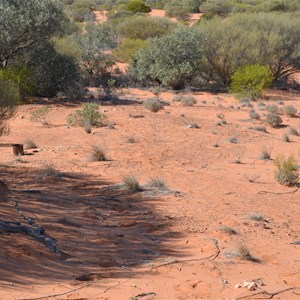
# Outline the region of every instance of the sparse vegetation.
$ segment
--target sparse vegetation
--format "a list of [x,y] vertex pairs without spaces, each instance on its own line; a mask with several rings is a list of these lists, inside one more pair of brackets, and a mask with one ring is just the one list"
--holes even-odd
[[253,257],[249,249],[246,245],[241,243],[241,244],[238,245],[236,252],[236,254],[240,259],[255,262],[259,262],[259,260]]
[[259,159],[264,160],[270,160],[271,158],[271,150],[269,148],[265,147],[264,147],[261,152],[260,157],[259,155]]
[[223,226],[219,227],[219,229],[220,231],[230,235],[235,235],[239,233],[233,228],[225,226]]
[[137,142],[136,138],[134,136],[130,136],[126,138],[126,142],[128,143],[131,143],[132,144]]
[[32,121],[36,121],[40,122],[44,125],[46,125],[49,123],[46,120],[47,114],[49,113],[50,109],[49,107],[44,107],[37,109],[31,112],[31,115],[30,120]]
[[260,119],[260,115],[256,112],[252,110],[252,111],[249,112],[249,116],[251,119],[258,120]]
[[58,179],[62,177],[62,173],[58,170],[51,164],[47,163],[48,164],[45,164],[41,172],[41,177],[44,178],[44,177],[47,178]]
[[180,101],[181,105],[184,106],[192,106],[197,103],[196,99],[192,96],[183,96]]
[[36,143],[32,140],[29,139],[25,141],[24,144],[24,149],[26,150],[33,149],[37,148],[37,147]]
[[249,217],[246,217],[250,220],[260,222],[264,222],[265,220],[265,218],[262,214],[254,213],[247,216]]
[[142,188],[139,183],[139,182],[135,176],[131,175],[127,176],[126,175],[123,179],[123,183],[125,190],[131,193],[137,192],[142,190]]
[[289,127],[288,130],[288,134],[296,136],[299,136],[299,134],[298,130],[293,127]]
[[287,105],[286,107],[285,105],[284,111],[285,109],[285,114],[290,117],[295,117],[297,114],[297,108],[295,106],[291,105]]
[[283,134],[282,139],[284,142],[290,142],[290,139],[288,134]]
[[103,122],[106,117],[106,115],[100,112],[99,109],[99,105],[95,103],[85,103],[82,110],[77,110],[69,115],[67,120],[67,124],[71,126],[84,126],[86,122],[89,122],[91,126],[98,126],[103,125]]
[[105,161],[107,160],[106,155],[106,153],[104,149],[100,147],[96,146],[94,146],[91,153],[89,154],[88,159],[87,157],[88,162]]
[[299,176],[297,164],[296,160],[293,155],[290,155],[287,159],[282,155],[278,155],[280,156],[277,156],[274,162],[275,165],[277,169],[276,168],[275,174],[275,178],[277,182],[283,185],[290,186],[292,186],[296,184]]
[[144,108],[153,112],[158,112],[158,111],[163,109],[164,108],[163,101],[159,99],[155,98],[149,98],[143,102],[143,106]]
[[250,127],[248,127],[248,129],[256,131],[258,131],[266,133],[267,132],[266,127],[262,126],[253,126],[255,127],[252,126]]
[[271,126],[271,127],[276,128],[282,123],[282,119],[281,118],[278,114],[270,113],[266,115],[266,123]]
[[149,182],[147,184],[148,187],[157,189],[163,191],[168,190],[168,189],[163,179],[156,177],[152,177],[154,178],[151,178]]

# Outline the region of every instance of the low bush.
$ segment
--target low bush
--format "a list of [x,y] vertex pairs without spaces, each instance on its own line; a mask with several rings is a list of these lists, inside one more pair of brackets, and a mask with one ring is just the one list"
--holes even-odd
[[106,156],[105,151],[103,148],[96,146],[94,146],[91,153],[90,154],[87,159],[90,162],[101,161],[105,161],[107,160]]
[[91,126],[98,126],[102,125],[104,120],[106,117],[106,115],[100,112],[99,109],[99,105],[95,103],[85,103],[82,110],[77,110],[69,115],[67,120],[67,124],[70,126],[84,126],[86,122],[89,122]]
[[163,109],[164,108],[163,101],[157,98],[149,98],[143,102],[143,107],[153,112],[158,112],[158,111]]
[[127,5],[125,9],[133,13],[147,13],[151,11],[151,8],[144,3],[143,1],[135,0],[131,0]]
[[284,111],[285,109],[285,114],[290,117],[295,117],[297,114],[297,109],[296,107],[291,105],[287,105],[286,107],[285,105]]
[[297,163],[295,159],[292,155],[285,159],[285,157],[281,155],[279,155],[275,160],[274,164],[278,168],[275,172],[275,180],[281,184],[288,186],[292,186],[296,184],[298,180],[299,175],[297,165]]
[[183,96],[180,101],[181,105],[184,106],[192,106],[197,103],[196,99],[192,96]]
[[136,177],[135,177],[131,175],[124,177],[123,180],[124,187],[127,191],[131,193],[141,191],[142,189],[142,188],[139,183],[139,182]]
[[282,123],[282,119],[281,118],[278,114],[270,113],[266,115],[266,123],[271,126],[271,127],[276,128]]
[[231,81],[230,90],[240,96],[245,96],[254,99],[261,96],[263,90],[269,87],[273,80],[273,77],[268,67],[256,64],[254,65],[250,65],[241,67],[237,69],[231,77]]

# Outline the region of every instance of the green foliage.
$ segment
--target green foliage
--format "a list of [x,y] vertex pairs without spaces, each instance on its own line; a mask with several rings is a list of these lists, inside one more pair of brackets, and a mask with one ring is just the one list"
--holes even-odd
[[[81,65],[82,69],[88,76],[88,81],[102,80],[110,74],[115,63],[115,58],[110,54],[106,51],[111,50],[116,47],[116,38],[112,31],[110,27],[103,25],[91,25],[86,27],[86,33],[78,36],[77,39],[78,44],[82,52],[81,61]],[[91,85],[91,82],[87,83]]]
[[296,71],[292,60],[300,55],[300,18],[293,14],[261,13],[259,14],[238,14],[230,16],[224,20],[220,18],[215,18],[209,21],[201,21],[198,27],[200,31],[204,36],[206,42],[203,46],[203,68],[202,77],[207,80],[216,82],[225,86],[229,85],[231,77],[237,68],[247,65],[259,64],[268,66],[275,79],[283,78]]
[[122,37],[133,39],[145,40],[150,38],[159,37],[171,32],[176,27],[175,23],[166,18],[154,17],[137,15],[126,19],[122,22],[118,24],[117,29],[117,34]]
[[10,67],[0,69],[0,80],[3,81],[10,81],[14,84],[18,91],[20,96],[23,97],[31,94],[34,90],[34,84],[32,80],[32,75],[29,69],[24,66],[14,66]]
[[254,99],[261,96],[262,91],[270,86],[273,80],[273,77],[268,67],[255,64],[257,65],[248,65],[240,67],[235,71],[231,78],[231,82],[230,87],[231,92],[235,93],[239,96]]
[[37,109],[32,112],[31,111],[31,115],[30,120],[33,121],[37,121],[42,123],[43,125],[47,125],[46,118],[47,114],[49,113],[50,109],[49,107],[44,107]]
[[102,125],[105,118],[106,118],[105,114],[99,112],[99,105],[95,103],[85,103],[82,110],[77,110],[69,115],[67,120],[67,124],[70,126],[81,126],[83,127],[88,121],[91,126],[98,126]]
[[24,1],[14,0],[1,0],[0,5],[0,39],[1,43],[0,48],[0,63],[4,63],[16,56],[25,52],[29,49],[33,49],[38,44],[46,40],[55,33],[61,32],[67,20],[64,14],[62,3],[58,0],[28,0]]
[[70,57],[76,60],[78,60],[81,58],[82,52],[79,46],[74,39],[72,39],[68,37],[53,37],[51,40],[57,53],[58,53],[65,56]]
[[149,45],[149,43],[143,40],[137,39],[129,39],[127,38],[122,41],[118,47],[113,53],[114,57],[116,57],[119,61],[126,62],[130,62],[132,58],[138,50],[145,48]]
[[282,155],[280,155],[276,158],[274,163],[277,168],[275,172],[275,180],[281,184],[288,186],[292,186],[296,184],[298,180],[299,175],[298,172],[297,163],[293,155],[290,155],[287,159]]
[[36,95],[44,97],[55,97],[58,92],[65,92],[72,87],[76,85],[79,80],[79,70],[76,62],[73,58],[59,53],[55,50],[54,46],[50,43],[46,43],[36,48],[30,55],[29,68],[32,72],[32,76],[36,86]]
[[144,3],[143,1],[136,0],[132,0],[127,4],[126,9],[127,10],[134,13],[147,13],[151,11],[151,8]]
[[169,34],[162,37],[151,40],[149,47],[142,49],[133,57],[130,71],[134,79],[141,82],[145,82],[148,80],[155,81],[167,86],[171,86],[175,89],[181,88],[185,86],[187,81],[194,77],[198,73],[201,66],[200,63],[201,56],[202,38],[198,31],[184,27],[180,27]]
[[166,15],[171,18],[174,17],[180,20],[183,20],[187,18],[190,13],[198,13],[200,4],[204,1],[200,0],[181,0],[183,1],[177,0],[171,0],[173,1],[168,1],[168,3],[163,7],[166,11]]
[[0,80],[0,136],[1,136],[8,133],[8,131],[7,120],[12,117],[15,112],[17,102],[19,101],[19,94],[18,90],[14,84],[12,83],[13,82]]

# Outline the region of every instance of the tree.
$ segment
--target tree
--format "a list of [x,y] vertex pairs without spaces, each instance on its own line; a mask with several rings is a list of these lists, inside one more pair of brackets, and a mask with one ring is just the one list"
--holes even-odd
[[10,81],[8,81],[0,80],[0,136],[5,134],[8,132],[7,121],[8,119],[12,117],[15,111],[16,105],[19,99],[19,95],[18,90],[14,84]]
[[279,79],[288,76],[297,70],[293,65],[294,59],[300,56],[300,19],[291,14],[266,13],[254,14],[247,13],[232,15],[225,20],[217,17],[208,21],[204,20],[199,23],[200,32],[204,35],[205,41],[203,51],[203,68],[202,76],[208,80],[213,81],[228,87],[232,75],[238,67],[251,64],[256,64],[267,65],[272,73],[275,79]]
[[136,54],[133,58],[130,71],[132,75],[136,80],[141,82],[149,80],[157,82],[175,89],[183,88],[186,84],[186,82],[198,73],[200,68],[200,62],[202,51],[202,38],[198,31],[184,27],[180,27],[171,33],[160,38],[156,38],[150,41],[150,46],[139,51]]
[[66,20],[62,4],[59,0],[22,0],[1,0],[0,5],[0,63],[5,66],[9,60],[27,50],[48,39],[52,35],[61,31]]

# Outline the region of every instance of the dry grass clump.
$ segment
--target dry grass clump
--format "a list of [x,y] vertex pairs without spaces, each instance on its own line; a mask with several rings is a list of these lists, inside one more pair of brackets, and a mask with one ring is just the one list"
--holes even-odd
[[297,109],[296,107],[291,105],[286,105],[288,106],[285,106],[284,110],[286,115],[290,117],[295,117],[297,114]]
[[151,178],[149,182],[147,183],[147,187],[153,188],[163,191],[169,190],[168,189],[163,179],[157,177],[153,178],[155,177]]
[[259,120],[261,116],[256,112],[253,110],[252,109],[249,113],[249,117],[252,119],[257,120]]
[[288,134],[283,134],[282,139],[282,141],[286,142],[290,142],[290,139]]
[[258,131],[262,132],[267,133],[266,127],[262,126],[250,126],[252,127],[248,127],[248,129],[256,131]]
[[277,169],[274,176],[277,182],[283,185],[289,186],[293,186],[297,183],[299,176],[297,163],[293,155],[290,155],[287,159],[282,155],[278,155],[280,156],[277,156],[274,163],[277,168]]
[[274,114],[278,114],[279,112],[279,107],[277,105],[273,104],[272,105],[268,105],[266,108],[268,112]]
[[134,136],[130,136],[126,138],[126,142],[128,143],[132,143],[130,144],[135,143],[137,142],[137,141],[135,137]]
[[125,190],[131,193],[137,192],[142,190],[142,188],[139,183],[139,182],[136,177],[132,175],[128,175],[128,176],[123,177],[123,185]]
[[258,263],[261,261],[253,256],[250,251],[248,247],[245,245],[241,243],[242,244],[239,244],[236,250],[236,254],[239,258],[243,260],[250,261]]
[[90,121],[89,120],[85,120],[84,123],[83,127],[85,132],[88,134],[92,133],[92,126]]
[[254,221],[263,222],[265,221],[265,217],[261,214],[254,213],[247,216],[249,217],[246,217],[250,220]]
[[91,153],[89,155],[87,159],[88,162],[102,161],[106,161],[107,160],[105,150],[103,148],[96,146],[94,146]]
[[55,168],[52,164],[47,164],[49,163],[45,164],[41,172],[41,177],[45,177],[54,179],[58,179],[58,178],[62,177],[62,173]]
[[261,152],[260,157],[259,155],[259,159],[264,160],[271,160],[271,150],[266,147],[264,147]]
[[163,101],[157,98],[149,98],[143,102],[143,106],[144,108],[153,112],[158,112],[158,111],[163,109],[164,108]]
[[32,149],[36,149],[37,147],[36,143],[32,140],[29,139],[25,141],[24,144],[24,149],[27,150]]
[[219,229],[220,231],[230,235],[235,235],[239,233],[234,229],[230,227],[224,226],[223,226],[219,227]]
[[282,123],[282,119],[281,118],[278,114],[270,113],[266,115],[266,123],[271,126],[271,127],[276,128]]

